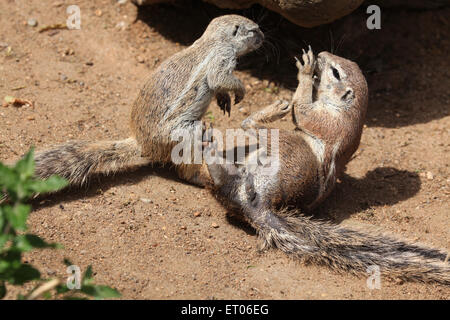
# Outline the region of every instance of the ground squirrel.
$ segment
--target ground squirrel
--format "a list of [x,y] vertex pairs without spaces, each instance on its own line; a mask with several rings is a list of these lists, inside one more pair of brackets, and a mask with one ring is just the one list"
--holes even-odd
[[[171,163],[171,149],[176,142],[171,141],[171,132],[177,129],[193,130],[195,121],[201,120],[213,98],[216,97],[219,106],[229,113],[231,102],[228,92],[234,92],[236,104],[243,99],[245,92],[243,84],[232,73],[236,66],[237,58],[260,47],[263,41],[264,36],[256,23],[244,17],[236,15],[225,15],[212,20],[203,35],[190,46],[169,58],[153,71],[134,102],[131,113],[131,138],[119,141],[83,142],[78,141],[65,143],[48,150],[36,153],[36,175],[41,178],[46,178],[53,174],[57,174],[69,180],[71,184],[77,185],[85,183],[90,175],[97,173],[110,173],[133,166],[151,163]],[[177,166],[177,171],[180,177],[194,184],[204,185],[208,178],[208,173],[205,165],[181,165]]]
[[264,168],[260,165],[252,168],[248,165],[236,166],[232,164],[209,164],[208,168],[214,183],[214,192],[231,211],[239,212],[257,231],[265,247],[273,246],[304,261],[326,265],[334,269],[364,275],[370,266],[378,266],[382,276],[410,281],[433,282],[450,285],[450,267],[443,251],[401,241],[388,236],[352,230],[306,217],[299,211],[311,209],[323,201],[333,188],[337,179],[343,172],[352,155],[359,146],[368,100],[367,82],[356,63],[326,52],[320,53],[316,60],[311,50],[303,53],[302,60],[297,62],[299,84],[291,103],[279,101],[252,115],[241,124],[244,129],[264,127],[264,124],[292,113],[296,131],[279,130],[279,168],[272,176],[262,172]]

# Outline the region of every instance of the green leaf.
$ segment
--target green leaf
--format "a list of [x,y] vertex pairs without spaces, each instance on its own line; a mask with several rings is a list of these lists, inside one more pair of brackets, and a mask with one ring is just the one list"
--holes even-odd
[[32,181],[29,185],[30,190],[37,193],[45,193],[59,190],[67,186],[68,185],[68,181],[58,176],[54,175],[52,175],[52,176],[45,180],[36,180]]
[[3,211],[1,205],[0,207],[0,233],[4,232],[3,231],[3,229],[5,225],[6,219],[5,219]]
[[92,282],[93,284],[93,274],[92,267],[93,266],[89,265],[86,270],[84,274],[83,275],[83,280],[82,285],[84,285],[89,286]]
[[19,173],[20,179],[21,181],[25,181],[27,179],[32,177],[34,173],[35,166],[34,159],[34,148],[32,147],[28,153],[20,160],[17,162],[14,168]]
[[43,298],[47,300],[51,299],[52,295],[51,296],[51,292],[47,291],[46,293],[45,291],[42,295]]
[[10,262],[6,261],[7,260],[0,259],[0,279],[5,279],[5,276],[8,270],[11,266]]
[[61,285],[61,284],[56,287],[56,292],[59,294],[63,294],[68,292],[71,290],[66,286],[68,285]]
[[26,264],[22,264],[19,268],[14,271],[11,277],[9,277],[8,282],[9,282],[14,285],[21,285],[32,280],[35,280],[40,278],[40,272],[36,269],[30,265]]
[[0,279],[6,279],[9,274],[8,272],[12,272],[16,269],[20,268],[21,264],[21,253],[17,251],[14,251],[10,250],[0,255]]
[[117,298],[121,297],[121,294],[115,289],[108,286],[102,285],[95,286],[95,288],[97,293],[95,297],[98,298]]
[[112,288],[108,286],[100,285],[93,286],[89,285],[90,286],[84,286],[81,288],[81,292],[85,293],[87,295],[95,298],[96,299],[116,298],[121,297],[121,295],[117,290]]
[[93,272],[92,267],[93,266],[89,265],[86,270],[83,276],[84,278],[91,279],[93,278]]
[[34,248],[58,248],[58,244],[54,243],[48,243],[38,236],[31,234],[24,234],[26,235],[21,235],[17,236],[14,240],[14,247],[23,252],[31,251]]
[[3,187],[7,189],[8,193],[15,192],[17,189],[17,185],[19,181],[19,176],[12,169],[6,166],[0,162],[0,189],[4,188]]
[[0,234],[0,252],[2,252],[2,250],[5,245],[8,241],[11,236],[12,235],[6,234]]
[[3,208],[6,218],[14,229],[22,231],[26,230],[27,226],[26,227],[26,222],[31,209],[30,205],[21,204],[20,203],[12,207],[9,205],[4,206]]
[[89,296],[92,296],[92,298],[95,294],[95,287],[92,285],[83,285],[80,290],[80,291]]
[[3,299],[6,295],[7,292],[5,284],[3,281],[0,281],[0,299]]
[[84,297],[71,296],[68,296],[63,298],[65,300],[90,300]]

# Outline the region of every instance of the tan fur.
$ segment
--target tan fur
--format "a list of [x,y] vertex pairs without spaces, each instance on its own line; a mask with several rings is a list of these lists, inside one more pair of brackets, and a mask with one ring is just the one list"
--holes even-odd
[[304,261],[324,265],[336,270],[362,275],[367,273],[367,268],[374,265],[379,267],[382,276],[410,281],[434,282],[450,286],[450,269],[446,252],[410,243],[380,234],[372,234],[347,229],[324,222],[309,219],[302,214],[301,210],[310,210],[323,201],[334,187],[336,180],[343,172],[347,163],[359,145],[368,102],[367,84],[359,68],[354,62],[323,52],[318,55],[317,64],[313,52],[303,53],[302,62],[297,62],[299,84],[291,103],[279,101],[250,116],[242,124],[242,128],[261,128],[267,123],[291,113],[298,130],[294,131],[279,130],[279,149],[280,167],[275,176],[265,175],[260,167],[251,171],[249,166],[236,167],[232,165],[211,164],[208,168],[214,183],[213,190],[223,203],[234,211],[241,212],[246,220],[255,228],[262,239],[265,247],[274,246]]
[[[169,58],[152,72],[133,104],[131,114],[131,137],[123,141],[111,142],[69,142],[36,154],[36,173],[38,177],[45,178],[52,174],[58,174],[68,179],[73,184],[81,184],[87,181],[90,175],[97,172],[108,173],[128,168],[130,166],[151,163],[171,163],[171,151],[176,142],[171,141],[170,134],[178,129],[194,130],[194,122],[202,119],[213,97],[217,97],[220,108],[229,112],[231,103],[228,92],[235,93],[237,103],[245,96],[245,90],[240,80],[232,75],[238,57],[258,48],[262,44],[263,36],[257,24],[246,18],[236,15],[227,15],[212,20],[203,35],[192,45]],[[209,177],[205,165],[180,165],[177,170],[181,178],[203,186]]]

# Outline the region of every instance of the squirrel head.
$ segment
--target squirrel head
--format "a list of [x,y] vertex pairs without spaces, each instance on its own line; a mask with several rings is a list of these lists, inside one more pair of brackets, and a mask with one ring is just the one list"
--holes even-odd
[[337,157],[340,158],[342,163],[346,163],[359,145],[368,103],[368,87],[364,76],[356,63],[341,57],[336,56],[328,52],[322,52],[317,55],[316,64],[314,71],[314,76],[313,99],[314,107],[306,111],[303,117],[297,120],[300,127],[320,138],[328,146],[330,153],[333,149],[337,149]]
[[204,33],[200,39],[228,44],[232,46],[238,57],[257,49],[261,46],[264,39],[264,35],[257,24],[251,20],[242,16],[236,15],[225,15],[216,18],[211,21]]
[[318,54],[316,66],[314,72],[314,99],[322,102],[325,109],[331,113],[335,113],[343,115],[348,114],[359,115],[364,117],[367,107],[367,102],[368,90],[366,81],[360,69],[356,63],[341,57],[336,56],[328,52],[322,52]]

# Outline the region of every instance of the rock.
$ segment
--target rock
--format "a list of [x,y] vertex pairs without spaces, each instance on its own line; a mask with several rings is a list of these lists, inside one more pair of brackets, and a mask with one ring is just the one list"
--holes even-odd
[[32,27],[36,27],[38,24],[37,20],[34,18],[30,18],[29,20],[28,18],[27,24]]
[[248,115],[249,113],[249,111],[244,107],[242,107],[237,110],[244,115]]
[[432,172],[428,171],[426,174],[426,178],[429,180],[433,180],[434,178],[434,176]]
[[127,27],[127,25],[125,21],[120,21],[120,22],[116,24],[115,28],[122,31],[126,29]]
[[[296,24],[303,27],[313,27],[332,22],[352,12],[362,4],[365,0],[342,0],[338,1],[334,0],[258,0],[203,0],[221,8],[232,9],[243,9],[251,7],[254,4],[259,4],[282,15],[287,19]],[[450,5],[450,0],[376,0],[374,1],[366,1],[364,5],[376,4],[382,7],[401,7],[417,9],[433,9],[448,6]],[[131,0],[138,5],[145,5],[156,4],[166,2],[171,2],[171,0]]]
[[[282,1],[276,0],[203,0],[221,8],[236,9],[243,9],[251,7],[254,4],[260,4],[280,14],[292,22],[303,27],[313,27],[324,24],[329,23],[350,13],[361,5],[364,0],[342,0],[338,1],[334,0],[286,0]],[[133,2],[139,5],[144,5],[168,2],[167,0],[133,0]]]
[[214,222],[210,225],[214,228],[219,228],[219,225],[216,223]]
[[139,63],[144,63],[145,61],[144,57],[143,57],[139,55],[136,57],[136,58]]
[[377,0],[368,2],[367,4],[376,4],[382,7],[400,7],[420,9],[431,9],[438,8],[450,5],[450,0]]
[[196,211],[196,213],[195,211],[193,215],[195,216],[193,217],[198,217],[202,214],[201,213],[200,211]]
[[48,269],[47,267],[46,272],[49,276],[55,275],[56,273],[57,272],[49,268]]

